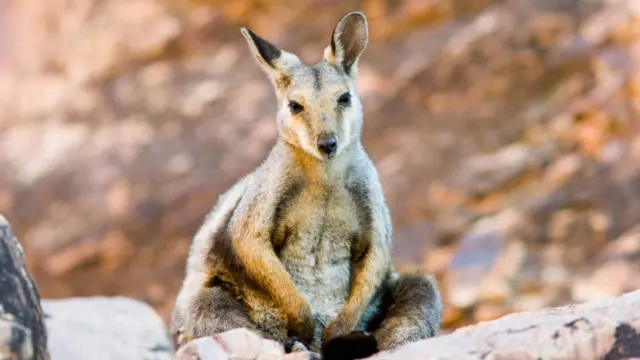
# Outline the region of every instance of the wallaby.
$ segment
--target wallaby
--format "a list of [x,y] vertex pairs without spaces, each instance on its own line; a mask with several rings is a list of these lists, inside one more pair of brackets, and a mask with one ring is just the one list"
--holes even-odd
[[[277,99],[277,140],[265,160],[251,172],[222,194],[194,238],[187,260],[186,277],[178,294],[171,320],[171,334],[177,347],[192,339],[242,327],[255,331],[267,338],[291,345],[294,338],[311,352],[342,354],[342,358],[355,358],[438,334],[442,310],[441,298],[433,277],[422,273],[400,275],[394,272],[391,259],[392,229],[390,216],[376,169],[360,141],[363,113],[356,87],[357,63],[368,42],[368,30],[365,15],[359,12],[351,12],[341,17],[332,34],[330,45],[325,48],[322,61],[307,66],[294,54],[280,49],[243,26],[241,30],[253,55],[272,83]],[[357,351],[370,353],[347,355],[351,340],[367,347],[355,347]],[[325,360],[338,358],[325,355]]]

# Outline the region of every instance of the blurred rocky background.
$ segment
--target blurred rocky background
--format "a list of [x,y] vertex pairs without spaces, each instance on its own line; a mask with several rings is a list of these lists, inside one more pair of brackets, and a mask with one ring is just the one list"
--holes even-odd
[[336,21],[344,13],[357,8],[368,15],[371,40],[359,67],[359,86],[365,109],[364,143],[378,168],[394,221],[397,266],[401,270],[421,269],[434,273],[441,283],[445,303],[444,332],[469,323],[496,318],[507,313],[602,298],[640,288],[640,7],[638,0],[139,0],[0,0],[0,212],[8,218],[25,248],[27,264],[44,298],[99,295],[125,295],[150,303],[166,320],[183,276],[189,241],[219,194],[263,159],[275,138],[275,99],[267,80],[253,60],[238,28],[245,25],[309,63],[319,60]]

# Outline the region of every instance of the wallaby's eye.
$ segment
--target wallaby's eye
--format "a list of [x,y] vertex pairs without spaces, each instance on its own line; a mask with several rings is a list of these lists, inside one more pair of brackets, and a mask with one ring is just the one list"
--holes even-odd
[[347,92],[343,94],[338,98],[338,104],[342,106],[348,106],[351,102],[351,94],[348,92]]
[[298,113],[304,109],[303,106],[298,103],[294,101],[289,101],[289,102],[288,106],[292,114],[294,114]]

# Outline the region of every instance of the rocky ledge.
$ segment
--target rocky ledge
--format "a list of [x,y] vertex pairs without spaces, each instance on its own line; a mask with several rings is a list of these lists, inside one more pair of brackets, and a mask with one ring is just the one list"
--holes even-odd
[[[562,307],[548,308],[540,311],[516,313],[495,320],[461,328],[450,334],[420,341],[394,350],[377,354],[369,359],[382,360],[417,360],[454,359],[459,360],[486,359],[553,359],[574,360],[603,359],[607,360],[640,358],[640,290],[618,297]],[[285,355],[281,346],[274,342],[262,338],[245,329],[237,329],[211,337],[197,339],[181,348],[175,356],[175,360],[229,360],[233,359],[312,360],[311,354],[303,353]]]

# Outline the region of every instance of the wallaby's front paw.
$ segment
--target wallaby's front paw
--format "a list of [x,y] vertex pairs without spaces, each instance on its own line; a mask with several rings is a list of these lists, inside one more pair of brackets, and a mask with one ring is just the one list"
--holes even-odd
[[312,317],[312,313],[310,307],[305,303],[298,308],[298,312],[292,316],[290,316],[289,333],[289,337],[295,337],[306,346],[308,347],[311,343],[313,339],[315,325]]
[[341,313],[337,316],[329,323],[324,332],[322,342],[324,347],[330,340],[337,337],[346,335],[354,331],[357,323],[352,317],[344,313]]
[[304,352],[308,351],[308,348],[297,338],[295,337],[291,337],[286,340],[284,345],[285,349],[285,353],[300,352]]

